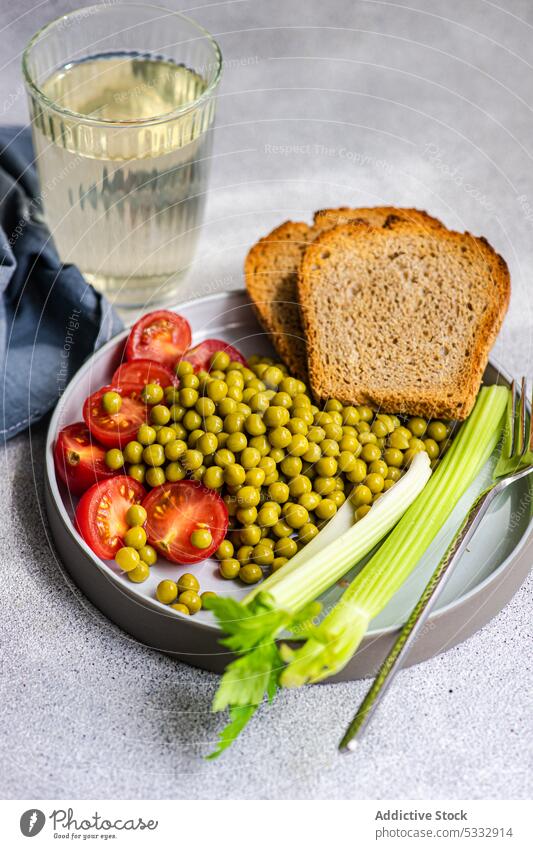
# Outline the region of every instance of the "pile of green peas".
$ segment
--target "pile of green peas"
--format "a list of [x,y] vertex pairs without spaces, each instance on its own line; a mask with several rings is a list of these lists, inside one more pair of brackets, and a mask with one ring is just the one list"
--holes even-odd
[[135,583],[142,583],[150,577],[150,567],[157,562],[157,554],[154,548],[147,544],[147,538],[144,527],[147,517],[147,511],[139,503],[130,507],[126,514],[126,522],[130,526],[123,539],[124,546],[118,550],[115,556],[115,563],[126,573],[129,580]]
[[206,598],[217,596],[213,591],[206,591],[200,594],[200,584],[196,576],[190,573],[184,573],[176,582],[172,580],[164,580],[159,583],[156,590],[156,598],[162,603],[170,606],[171,608],[187,615],[193,615],[202,609],[203,603]]
[[119,468],[125,463],[128,475],[151,487],[189,477],[200,481],[207,487],[221,492],[230,516],[228,535],[216,551],[221,577],[253,584],[262,579],[266,571],[280,570],[293,555],[317,535],[322,525],[333,517],[349,494],[357,521],[366,515],[378,498],[399,480],[417,452],[425,450],[434,464],[443,453],[449,440],[450,428],[446,423],[414,417],[403,422],[397,415],[374,413],[370,407],[344,405],[334,398],[325,403],[323,410],[316,406],[306,385],[269,357],[251,356],[247,365],[231,360],[223,350],[212,354],[209,371],[195,373],[191,364],[183,360],[175,367],[180,380],[179,388],[148,384],[142,394],[150,409],[150,423],[140,426],[136,440],[127,444],[123,451],[108,452],[110,467]]

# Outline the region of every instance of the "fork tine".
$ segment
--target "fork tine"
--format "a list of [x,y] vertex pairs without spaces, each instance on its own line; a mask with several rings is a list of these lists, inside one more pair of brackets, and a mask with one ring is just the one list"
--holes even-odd
[[518,412],[518,436],[516,452],[520,460],[526,449],[527,442],[526,439],[526,400],[527,394],[526,378],[522,376]]
[[533,384],[532,387],[532,391],[530,403],[530,411],[528,432],[527,449],[528,452],[533,452]]
[[504,436],[505,441],[504,448],[507,459],[509,459],[513,456],[515,443],[515,428],[516,406],[516,386],[515,381],[513,378],[510,389],[510,403],[507,416],[507,425],[508,433]]

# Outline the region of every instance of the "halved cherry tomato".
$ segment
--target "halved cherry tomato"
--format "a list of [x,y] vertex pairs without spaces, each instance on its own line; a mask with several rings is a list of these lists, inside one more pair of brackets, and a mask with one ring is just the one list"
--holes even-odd
[[159,310],[147,314],[137,321],[134,325],[127,340],[125,353],[128,360],[143,358],[152,360],[172,368],[190,346],[191,340],[191,329],[187,320],[173,312],[165,310]]
[[[141,399],[140,394],[143,388],[137,384],[125,384],[121,386],[105,385],[86,399],[83,409],[83,418],[91,433],[106,447],[120,447],[135,438],[140,425],[147,421],[147,408]],[[122,404],[119,412],[111,415],[105,411],[102,404],[102,397],[108,391],[116,391],[122,396]]]
[[56,473],[67,486],[71,494],[80,495],[98,481],[116,476],[118,472],[110,469],[105,462],[105,450],[93,437],[84,422],[78,422],[67,426],[61,430],[57,437],[54,449],[54,457]]
[[80,499],[76,512],[76,525],[79,532],[92,551],[103,559],[112,559],[117,551],[123,544],[123,538],[128,528],[126,517],[127,511],[132,504],[138,504],[144,499],[146,492],[143,486],[131,477],[124,475],[118,475],[111,479],[94,484]]
[[143,387],[147,384],[152,383],[157,383],[164,387],[178,384],[176,375],[168,368],[161,364],[148,359],[135,359],[124,362],[117,368],[112,378],[111,383],[116,386],[123,384],[134,384]]
[[246,360],[238,350],[228,343],[217,339],[206,339],[198,345],[190,349],[183,355],[183,359],[189,362],[193,365],[195,372],[202,371],[209,371],[210,367],[210,359],[213,353],[221,350],[226,352],[232,361],[237,361],[246,366]]
[[[218,547],[226,535],[228,524],[228,512],[224,502],[218,493],[203,486],[200,482],[192,480],[182,480],[174,483],[167,483],[152,489],[143,501],[143,505],[147,512],[147,521],[145,527],[149,542],[167,559],[174,563],[189,564],[196,563],[210,556]],[[199,549],[192,545],[190,538],[193,531],[206,526],[212,534],[212,543],[207,549]]]

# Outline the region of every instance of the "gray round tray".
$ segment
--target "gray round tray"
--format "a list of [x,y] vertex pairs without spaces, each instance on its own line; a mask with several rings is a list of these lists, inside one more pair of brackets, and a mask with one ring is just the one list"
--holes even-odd
[[[140,586],[130,583],[114,564],[97,558],[74,529],[72,518],[75,507],[65,487],[56,480],[53,459],[53,447],[58,430],[70,423],[81,420],[82,403],[89,393],[108,381],[120,359],[128,331],[124,331],[90,358],[78,372],[65,391],[51,419],[46,445],[45,490],[46,507],[53,537],[63,563],[74,581],[96,607],[123,630],[147,646],[171,654],[192,665],[218,672],[222,671],[231,656],[218,642],[220,632],[210,614],[204,611],[191,618],[167,609],[154,598],[155,585],[164,578],[173,577],[186,569],[162,561],[153,567],[150,580]],[[409,664],[418,663],[466,639],[503,608],[528,574],[533,552],[530,490],[525,479],[503,494],[482,524],[468,552],[461,560],[440,601],[440,607],[432,614],[410,654]],[[403,623],[470,504],[491,476],[489,464],[463,498],[441,532],[406,583],[372,625],[357,653],[341,673],[328,681],[352,680],[373,675],[391,647],[399,627]],[[237,346],[245,355],[254,352],[272,352],[268,340],[256,320],[244,292],[229,292],[181,304],[175,309],[188,318],[193,329],[195,343],[209,337],[221,338]],[[220,578],[214,561],[207,560],[195,567],[204,590],[211,589],[241,597],[248,591]],[[492,362],[486,370],[485,383],[509,383],[508,376]],[[343,587],[341,582],[325,594],[328,604],[341,595]]]

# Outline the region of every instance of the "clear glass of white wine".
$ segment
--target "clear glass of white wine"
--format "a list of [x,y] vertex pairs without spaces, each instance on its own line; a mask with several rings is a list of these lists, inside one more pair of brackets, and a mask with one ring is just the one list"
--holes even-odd
[[29,100],[32,129],[44,214],[62,261],[75,263],[88,280],[119,307],[139,307],[173,300],[182,277],[192,262],[204,210],[211,155],[217,90],[222,70],[221,51],[212,36],[195,22],[178,13],[154,5],[106,3],[77,10],[49,23],[32,38],[23,55],[23,73]]

